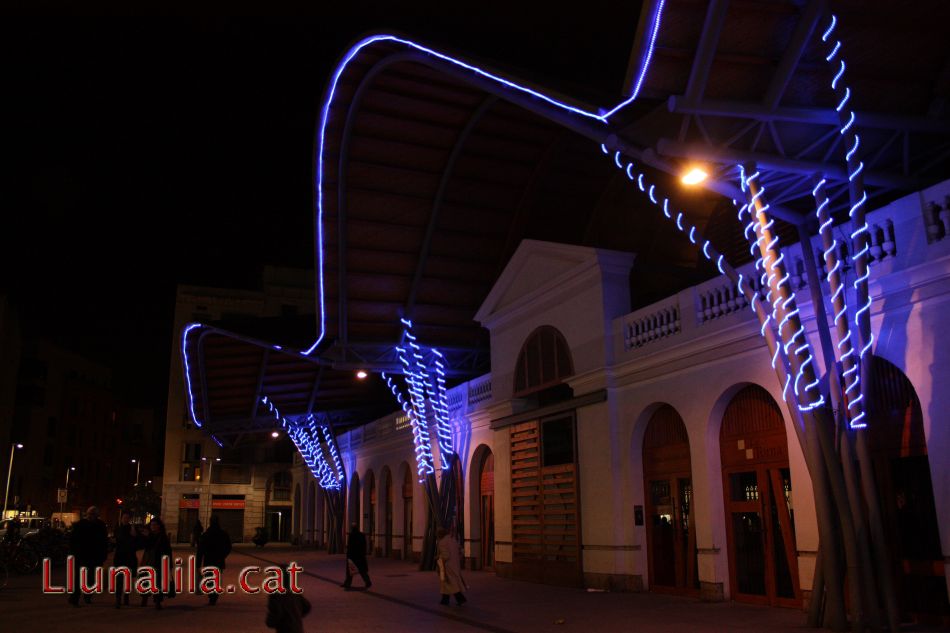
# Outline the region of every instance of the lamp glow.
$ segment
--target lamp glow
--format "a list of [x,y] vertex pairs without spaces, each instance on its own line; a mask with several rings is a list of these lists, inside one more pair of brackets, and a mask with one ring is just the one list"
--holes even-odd
[[361,380],[367,378],[368,374],[365,370],[358,370],[356,373],[356,377]]
[[703,182],[707,179],[709,174],[702,168],[694,166],[686,173],[681,177],[681,181],[684,185],[693,186]]
[[274,430],[271,434],[271,437],[274,438],[278,438],[279,436],[279,432],[275,431]]

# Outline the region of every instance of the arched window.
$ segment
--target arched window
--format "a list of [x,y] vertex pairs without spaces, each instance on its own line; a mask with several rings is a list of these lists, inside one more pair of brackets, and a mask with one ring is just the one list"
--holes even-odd
[[514,396],[522,396],[559,384],[575,373],[569,348],[562,334],[552,326],[540,326],[529,336],[523,346],[516,364],[515,373]]

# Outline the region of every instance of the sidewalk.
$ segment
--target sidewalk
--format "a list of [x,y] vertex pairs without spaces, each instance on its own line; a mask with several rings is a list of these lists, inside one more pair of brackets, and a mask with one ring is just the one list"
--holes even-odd
[[[305,620],[305,631],[352,633],[376,632],[503,633],[607,633],[616,631],[657,632],[807,632],[801,611],[724,603],[713,604],[656,594],[591,593],[583,590],[547,586],[499,578],[488,572],[466,572],[469,602],[462,607],[439,605],[438,582],[434,572],[420,572],[412,563],[370,558],[371,591],[344,591],[339,585],[343,578],[344,562],[343,556],[271,545],[263,549],[235,547],[224,574],[225,583],[235,583],[240,569],[248,565],[286,564],[293,559],[305,569],[301,585],[314,610]],[[186,594],[167,601],[163,610],[137,607],[115,610],[112,596],[98,596],[93,604],[76,609],[68,606],[64,596],[42,595],[39,574],[27,577],[14,577],[0,595],[0,631],[94,633],[131,627],[138,633],[179,630],[261,633],[267,630],[264,624],[266,596],[239,594],[223,595],[216,607],[207,607],[205,598]],[[59,569],[53,580],[62,581],[63,571]],[[192,550],[176,550],[176,555],[188,555]],[[354,587],[362,583],[357,576]]]

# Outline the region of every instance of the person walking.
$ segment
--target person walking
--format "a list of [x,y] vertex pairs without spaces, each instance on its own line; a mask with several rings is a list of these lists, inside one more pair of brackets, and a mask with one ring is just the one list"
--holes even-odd
[[[115,533],[115,539],[116,543],[113,561],[113,567],[123,566],[129,568],[132,580],[130,584],[134,584],[137,575],[138,563],[136,551],[144,547],[144,540],[140,535],[135,527],[131,523],[131,514],[127,511],[123,511],[120,516],[120,524]],[[132,587],[125,587],[125,576],[120,573],[117,577],[117,583],[115,597],[115,608],[120,608],[122,604],[129,606],[129,597]]]
[[450,595],[454,595],[457,605],[462,606],[467,600],[462,592],[467,587],[461,574],[460,551],[459,544],[449,531],[440,527],[437,531],[437,565],[439,573],[441,599],[440,604],[448,606]]
[[308,600],[301,595],[291,591],[291,579],[289,571],[284,568],[283,573],[284,592],[269,595],[267,605],[267,614],[265,622],[266,626],[275,629],[277,633],[303,633],[303,626],[302,619],[311,611],[311,605]]
[[[215,567],[224,571],[226,557],[231,553],[232,544],[229,534],[220,527],[220,520],[218,515],[211,515],[209,527],[202,535],[198,544],[198,565],[201,570],[207,567]],[[216,592],[210,592],[208,596],[208,604],[214,607],[220,595]]]
[[[141,606],[146,606],[150,595],[154,596],[155,608],[161,610],[164,596],[161,590],[163,586],[164,580],[162,561],[163,556],[167,556],[171,561],[172,551],[169,539],[163,522],[158,518],[153,518],[149,525],[149,533],[146,539],[142,561],[142,566],[150,566],[155,569],[155,574],[157,585],[155,592],[142,594]],[[173,579],[168,578],[169,588],[168,596],[172,598],[175,594]]]
[[[97,506],[91,506],[87,509],[85,517],[73,525],[70,537],[70,553],[74,558],[74,589],[67,601],[75,607],[79,607],[79,600],[82,590],[80,581],[82,577],[81,569],[86,569],[86,580],[91,583],[95,576],[95,570],[105,562],[108,552],[108,535],[106,526],[99,518],[99,512]],[[92,602],[91,594],[85,593],[82,600],[88,605]]]
[[191,547],[195,548],[199,545],[204,529],[202,524],[200,520],[196,520],[192,531],[191,540]]
[[357,523],[353,522],[351,526],[351,531],[348,537],[346,553],[347,560],[345,580],[342,586],[345,589],[350,589],[352,583],[353,575],[358,572],[361,577],[367,590],[373,585],[368,574],[367,547],[365,535],[359,531]]

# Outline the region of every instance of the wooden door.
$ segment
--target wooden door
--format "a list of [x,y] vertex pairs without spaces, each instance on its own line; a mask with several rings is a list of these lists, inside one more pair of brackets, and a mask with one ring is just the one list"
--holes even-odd
[[693,502],[689,445],[686,430],[681,418],[671,406],[663,406],[652,416],[645,432],[643,454],[649,581],[650,589],[655,591],[686,594],[696,594],[699,590],[694,522],[692,508]]
[[413,555],[412,545],[413,525],[413,486],[411,469],[407,468],[405,474],[402,488],[403,508],[403,558],[407,560],[411,559]]
[[485,457],[482,463],[479,485],[480,511],[480,564],[483,569],[494,569],[494,559],[495,536],[494,527],[494,461],[493,454],[489,452]]
[[872,367],[872,388],[868,411],[867,439],[872,457],[887,541],[890,545],[892,569],[903,619],[917,622],[950,625],[950,604],[948,600],[943,553],[941,547],[928,452],[924,431],[921,406],[912,384],[898,368],[883,359],[874,357]]
[[759,386],[750,386],[737,393],[725,411],[720,437],[723,474],[726,531],[728,540],[730,577],[733,599],[740,601],[794,607],[800,606],[801,600],[794,532],[794,517],[786,435],[780,410],[769,394]]
[[383,548],[383,556],[392,557],[392,543],[393,509],[392,478],[389,469],[384,472],[384,482],[383,486],[384,494],[384,510],[385,514],[384,519],[384,530],[382,546]]
[[518,578],[552,584],[578,586],[582,583],[574,426],[573,412],[538,421],[528,422],[510,426],[511,447],[512,493],[513,575]]

